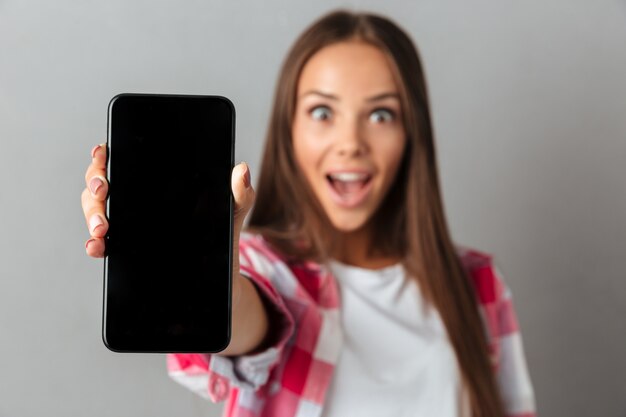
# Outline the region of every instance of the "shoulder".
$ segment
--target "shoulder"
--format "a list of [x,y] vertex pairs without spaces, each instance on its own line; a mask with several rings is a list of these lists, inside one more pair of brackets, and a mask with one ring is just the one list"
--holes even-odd
[[457,254],[477,294],[480,303],[484,305],[497,302],[505,296],[507,291],[498,268],[494,260],[494,254],[463,245],[457,244],[455,246]]
[[269,277],[274,274],[276,269],[283,269],[286,265],[285,258],[266,241],[261,234],[242,231],[239,237],[239,258],[240,266],[244,268],[250,268],[261,274]]
[[[520,338],[516,312],[513,305],[511,292],[501,275],[492,254],[468,247],[457,245],[457,252],[475,291],[479,309],[487,332],[490,353],[493,366],[498,370],[503,360],[508,360],[510,355],[511,343],[519,343],[515,341],[511,342],[515,337]],[[503,354],[508,358],[503,359]]]
[[492,262],[493,258],[493,254],[475,248],[460,244],[455,244],[455,247],[457,255],[460,259],[463,265],[467,269],[471,269],[483,267],[487,265]]
[[270,244],[264,238],[261,234],[245,231],[241,231],[239,239],[239,249],[241,253],[257,255],[258,256],[262,256],[273,262],[283,261],[282,257],[279,252],[272,248]]
[[262,277],[266,277],[282,296],[300,302],[313,303],[330,308],[338,306],[338,295],[334,279],[325,266],[312,260],[302,259],[287,256],[277,249],[260,234],[247,231],[240,234],[239,248],[240,252],[239,260],[242,274],[246,273],[250,276],[258,274]]
[[300,292],[299,276],[297,266],[260,234],[246,231],[240,233],[239,242],[239,255],[240,273],[257,282],[264,283],[272,288],[284,297],[293,298],[297,298]]
[[281,268],[286,268],[294,272],[300,270],[305,270],[308,274],[315,275],[321,275],[323,272],[321,265],[313,261],[298,259],[288,256],[276,248],[261,234],[248,231],[243,231],[240,235],[239,242],[240,260],[243,265],[256,266],[262,264],[266,264]]

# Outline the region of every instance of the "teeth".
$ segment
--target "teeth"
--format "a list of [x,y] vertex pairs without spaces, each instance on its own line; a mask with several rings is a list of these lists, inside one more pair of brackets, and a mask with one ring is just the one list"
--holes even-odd
[[358,181],[365,180],[368,176],[368,174],[364,173],[342,172],[343,173],[337,173],[331,174],[329,175],[333,180],[346,181],[344,182],[353,181]]

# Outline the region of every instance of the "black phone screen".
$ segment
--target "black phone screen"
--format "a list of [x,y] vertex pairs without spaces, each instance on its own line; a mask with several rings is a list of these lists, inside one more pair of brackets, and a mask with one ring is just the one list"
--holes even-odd
[[142,94],[119,94],[110,101],[108,112],[108,164],[109,194],[107,202],[109,229],[106,238],[103,333],[104,344],[111,350],[121,352],[215,352],[223,350],[230,342],[231,320],[232,241],[233,203],[231,182],[234,154],[234,107],[228,99],[218,96],[193,96]]

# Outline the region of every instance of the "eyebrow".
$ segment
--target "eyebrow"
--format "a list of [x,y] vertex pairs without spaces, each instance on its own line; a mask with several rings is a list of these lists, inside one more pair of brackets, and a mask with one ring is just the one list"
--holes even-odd
[[[394,92],[385,92],[372,97],[365,100],[368,102],[372,102],[379,101],[384,99],[391,98],[399,99],[399,94]],[[317,90],[312,90],[307,92],[300,95],[300,99],[301,98],[308,95],[316,95],[332,100],[339,101],[338,97],[332,94],[327,93]]]
[[369,98],[365,101],[369,102],[373,102],[378,101],[389,98],[394,98],[399,100],[399,94],[394,92],[386,92],[388,93],[383,93]]

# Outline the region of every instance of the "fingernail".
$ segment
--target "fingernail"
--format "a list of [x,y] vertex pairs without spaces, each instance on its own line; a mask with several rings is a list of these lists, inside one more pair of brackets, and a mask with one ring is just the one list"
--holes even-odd
[[92,159],[95,158],[96,154],[100,148],[101,148],[103,144],[99,144],[92,149],[91,153]]
[[101,178],[97,177],[93,177],[90,181],[89,183],[89,187],[91,192],[94,197],[99,189],[100,188],[104,185],[104,183]]
[[94,214],[90,219],[89,225],[91,233],[93,234],[97,228],[103,225],[104,223],[102,219],[98,214]]
[[246,189],[250,188],[251,184],[251,179],[249,166],[248,166],[246,162],[246,170],[244,174],[243,181],[246,188]]
[[90,243],[95,241],[97,239],[91,238],[93,239],[90,239],[86,242],[85,247],[87,250]]

